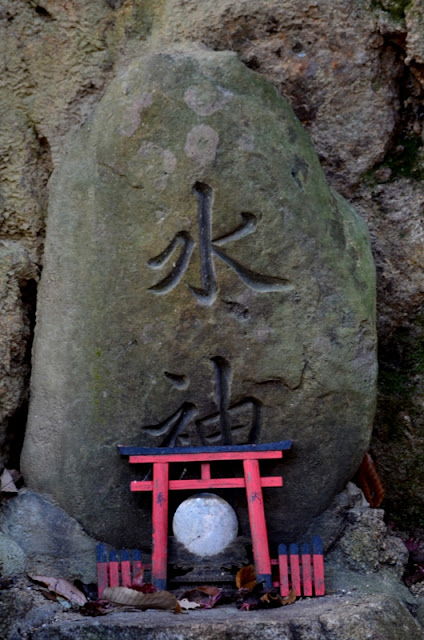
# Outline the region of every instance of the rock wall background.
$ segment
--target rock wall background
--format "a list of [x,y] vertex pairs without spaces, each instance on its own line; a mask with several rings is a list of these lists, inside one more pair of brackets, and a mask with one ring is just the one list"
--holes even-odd
[[421,273],[424,260],[424,193],[423,98],[424,84],[424,7],[420,0],[297,0],[154,0],[0,0],[0,444],[2,464],[17,466],[25,426],[32,332],[35,320],[36,290],[43,257],[43,242],[49,175],[66,151],[66,140],[82,123],[103,92],[118,63],[142,52],[149,40],[163,43],[193,40],[215,50],[233,49],[247,66],[266,76],[288,99],[311,136],[331,185],[354,204],[370,227],[378,275],[380,359],[380,396],[372,449],[387,489],[386,507],[391,516],[424,527],[424,385],[421,378],[424,367],[424,280]]

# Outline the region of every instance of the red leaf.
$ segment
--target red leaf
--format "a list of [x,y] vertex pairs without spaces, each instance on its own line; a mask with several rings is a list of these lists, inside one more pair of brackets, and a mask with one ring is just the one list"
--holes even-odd
[[136,591],[143,593],[154,593],[158,591],[158,590],[153,584],[149,583],[144,584],[140,585],[136,584],[135,585],[134,582],[130,585],[130,588]]

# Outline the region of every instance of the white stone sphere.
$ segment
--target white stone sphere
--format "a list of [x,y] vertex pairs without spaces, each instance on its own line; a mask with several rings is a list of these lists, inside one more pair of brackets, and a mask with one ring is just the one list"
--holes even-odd
[[230,504],[217,495],[209,493],[202,493],[192,496],[180,504],[174,515],[173,522],[173,532],[175,537],[189,552],[201,556],[211,556],[219,553],[235,540],[238,530],[238,523],[236,515]]

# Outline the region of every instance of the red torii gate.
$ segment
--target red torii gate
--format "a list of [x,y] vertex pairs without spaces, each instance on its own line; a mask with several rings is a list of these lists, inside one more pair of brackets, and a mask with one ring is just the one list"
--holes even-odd
[[[278,459],[283,457],[283,451],[291,448],[292,440],[254,445],[239,445],[195,447],[149,448],[129,446],[118,446],[121,455],[129,456],[130,464],[149,463],[153,464],[153,480],[131,481],[131,491],[152,491],[153,548],[152,553],[152,582],[159,589],[165,589],[167,578],[168,508],[168,494],[170,490],[182,490],[228,488],[245,488],[246,491],[255,567],[258,581],[263,581],[267,589],[272,587],[271,565],[262,491],[262,487],[280,487],[284,484],[282,476],[272,476],[262,477],[260,473],[259,460],[268,459]],[[243,461],[244,477],[230,478],[213,478],[211,474],[210,463],[216,461],[238,461]],[[169,480],[169,465],[176,462],[180,463],[201,462],[201,477],[197,479]]]

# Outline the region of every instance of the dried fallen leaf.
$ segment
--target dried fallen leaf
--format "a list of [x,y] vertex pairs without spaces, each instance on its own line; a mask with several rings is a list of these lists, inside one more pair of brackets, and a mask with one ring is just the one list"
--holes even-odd
[[154,593],[158,591],[157,587],[150,583],[140,584],[142,585],[135,584],[134,582],[128,587],[136,591],[147,594],[148,593]]
[[0,477],[0,493],[18,493],[18,489],[16,487],[12,476],[9,470],[4,469]]
[[88,601],[84,606],[79,609],[79,613],[82,615],[92,617],[103,616],[110,612],[111,605],[108,603],[100,601]]
[[178,602],[181,608],[185,610],[193,609],[201,607],[200,606],[200,604],[195,602],[190,601],[186,598],[184,598],[178,601]]
[[282,599],[282,605],[289,605],[295,602],[296,600],[296,594],[295,590],[291,589],[288,596]]
[[365,453],[365,454],[358,472],[358,485],[363,492],[366,499],[372,508],[378,508],[385,497],[385,490],[373,460],[369,453]]
[[276,607],[288,605],[294,603],[296,599],[296,595],[295,590],[291,589],[288,596],[284,597],[277,593],[270,592],[263,595],[260,599],[263,603],[267,604],[273,607]]
[[251,590],[241,589],[236,593],[241,600],[239,610],[242,611],[248,611],[252,609],[260,608],[263,603],[261,602],[261,598],[263,594],[263,583],[259,583]]
[[115,604],[130,606],[144,610],[149,609],[157,609],[172,610],[176,611],[178,608],[178,602],[175,596],[169,592],[165,591],[159,591],[155,593],[141,593],[133,589],[122,587],[114,587],[112,588],[106,588],[103,593],[103,598]]
[[86,596],[70,582],[63,578],[58,578],[42,576],[39,576],[28,574],[31,579],[35,581],[40,582],[46,585],[50,591],[52,591],[59,595],[64,597],[74,604],[81,606],[87,602]]
[[202,586],[187,591],[182,594],[182,599],[187,599],[188,601],[198,603],[200,607],[208,609],[214,607],[222,595],[222,589],[217,587],[209,586]]
[[40,591],[44,597],[48,600],[53,601],[57,601],[57,594],[53,592],[48,590],[49,589],[40,588]]
[[241,568],[236,575],[236,585],[238,589],[247,589],[251,590],[257,585],[255,570],[253,565],[249,565]]

